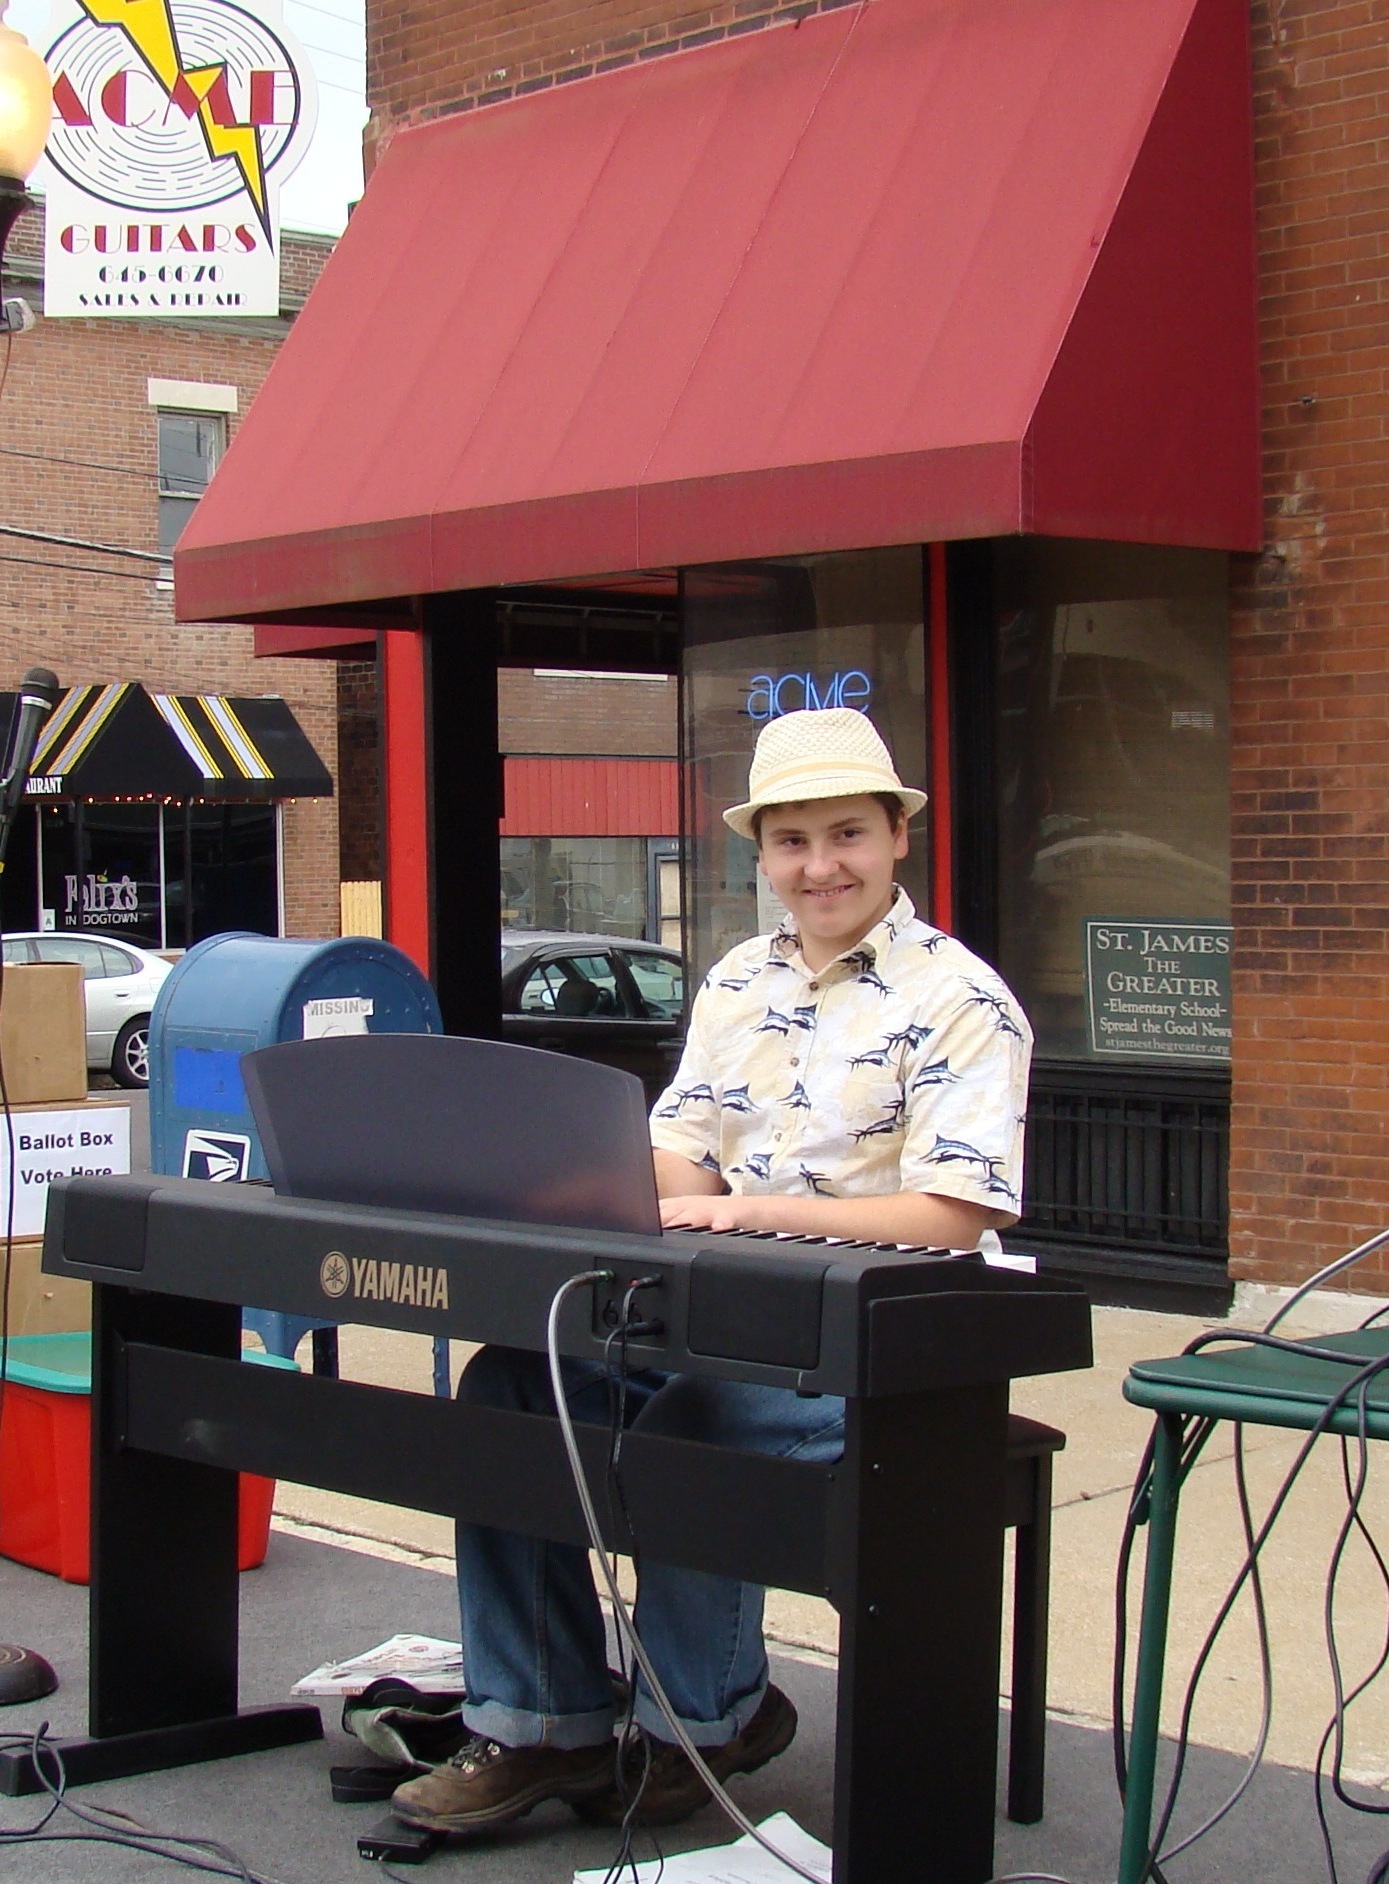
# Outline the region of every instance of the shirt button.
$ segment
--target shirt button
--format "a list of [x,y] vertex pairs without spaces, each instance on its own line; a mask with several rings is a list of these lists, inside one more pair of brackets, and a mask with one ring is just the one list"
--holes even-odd
[[820,985],[818,981],[811,981],[809,984],[809,990],[812,992],[818,992]]
[[798,1056],[792,1056],[789,1061],[789,1064],[793,1067],[799,1066],[800,1060]]

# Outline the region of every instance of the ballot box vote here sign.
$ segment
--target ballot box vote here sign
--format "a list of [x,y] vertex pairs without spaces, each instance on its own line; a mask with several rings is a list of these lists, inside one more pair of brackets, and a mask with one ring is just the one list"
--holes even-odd
[[[75,1175],[128,1174],[130,1167],[130,1112],[127,1106],[94,1107],[14,1113],[13,1120],[14,1172],[14,1234],[18,1237],[39,1236],[43,1232],[49,1185],[54,1178]],[[0,1120],[0,1236],[10,1183],[10,1136]]]

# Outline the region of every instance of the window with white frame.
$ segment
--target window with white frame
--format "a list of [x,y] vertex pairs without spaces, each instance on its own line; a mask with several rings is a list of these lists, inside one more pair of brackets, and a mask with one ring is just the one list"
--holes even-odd
[[171,554],[195,506],[208,485],[225,445],[225,416],[219,413],[160,410],[157,414],[158,443],[159,550]]

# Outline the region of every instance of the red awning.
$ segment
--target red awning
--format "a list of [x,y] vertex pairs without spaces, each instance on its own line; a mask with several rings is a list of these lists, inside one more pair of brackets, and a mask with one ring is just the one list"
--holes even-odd
[[1017,532],[1253,549],[1260,534],[1247,0],[871,0],[866,3],[411,129],[396,135],[175,554],[177,607],[181,619],[251,618],[380,598],[622,570]]

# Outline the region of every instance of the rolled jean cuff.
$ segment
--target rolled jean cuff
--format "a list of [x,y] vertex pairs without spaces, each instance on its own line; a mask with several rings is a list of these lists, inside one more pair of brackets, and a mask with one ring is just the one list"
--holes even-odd
[[582,1714],[550,1716],[511,1707],[499,1702],[488,1701],[478,1704],[465,1704],[462,1710],[463,1722],[469,1731],[510,1748],[528,1748],[545,1747],[564,1750],[603,1744],[612,1738],[616,1710],[609,1707]]
[[[737,1701],[722,1718],[716,1721],[700,1721],[676,1716],[695,1747],[719,1747],[727,1744],[740,1734],[761,1706],[768,1685],[765,1680],[757,1690]],[[633,1712],[636,1723],[656,1740],[674,1742],[670,1723],[643,1685],[636,1696]]]

